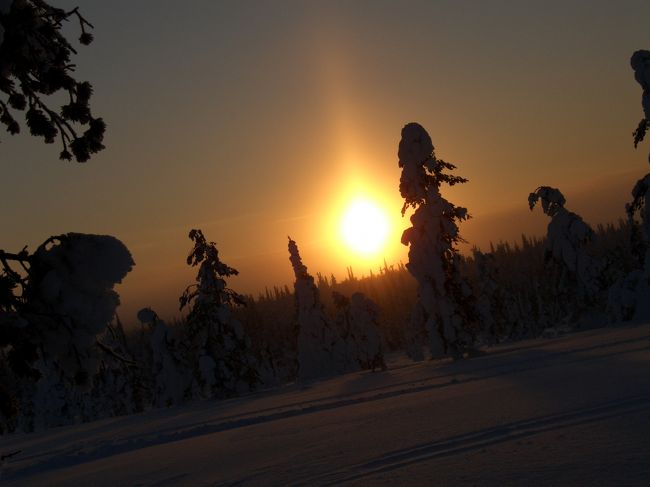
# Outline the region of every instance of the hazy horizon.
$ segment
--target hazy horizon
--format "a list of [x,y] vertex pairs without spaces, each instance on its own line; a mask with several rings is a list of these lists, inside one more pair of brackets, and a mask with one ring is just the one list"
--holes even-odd
[[[463,254],[470,255],[473,246],[488,252],[490,243],[497,244],[501,242],[520,243],[522,234],[531,237],[544,237],[550,220],[539,208],[532,212],[527,208],[527,193],[522,195],[521,204],[499,211],[485,214],[473,215],[471,219],[461,225],[461,236],[468,241],[460,246]],[[638,177],[634,172],[620,173],[614,181],[597,181],[564,191],[567,201],[567,208],[579,214],[594,228],[599,224],[615,224],[621,219],[625,219],[624,204],[630,199],[629,194]],[[294,278],[287,249],[287,238],[278,242],[278,250],[254,256],[240,257],[234,256],[226,262],[240,271],[240,275],[229,279],[229,285],[238,292],[251,295],[256,298],[268,288],[287,286],[293,291]],[[127,324],[135,322],[135,312],[144,306],[151,306],[167,318],[182,316],[178,309],[177,300],[185,286],[193,282],[196,270],[187,266],[184,259],[191,246],[189,244],[176,263],[178,274],[158,293],[149,293],[149,301],[142,303],[142,297],[123,301],[118,313]],[[352,262],[330,268],[311,264],[310,259],[319,251],[311,245],[304,246],[298,242],[304,261],[312,275],[320,273],[328,277],[334,275],[339,281],[347,277],[347,266],[352,267],[356,277],[368,276],[370,271],[377,273],[381,264],[366,265],[362,262]],[[401,246],[403,250],[395,259],[386,259],[389,266],[408,262],[408,247]],[[128,279],[116,288],[123,295],[132,295]],[[159,286],[152,275],[151,286]],[[406,215],[403,219],[405,229],[409,220]],[[205,230],[206,238],[210,238],[210,230]],[[262,272],[259,266],[267,265]],[[517,227],[512,226],[513,221],[517,221]],[[265,276],[261,280],[259,274]]]

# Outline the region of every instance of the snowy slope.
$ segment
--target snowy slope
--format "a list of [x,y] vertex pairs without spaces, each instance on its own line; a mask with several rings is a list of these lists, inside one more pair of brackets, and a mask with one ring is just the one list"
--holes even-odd
[[386,372],[359,372],[302,386],[294,385],[226,401],[203,401],[180,407],[26,435],[0,437],[0,453],[22,450],[4,463],[1,486],[35,485],[127,485],[131,486],[202,485],[325,485],[343,483],[354,485],[409,484],[426,485],[650,485],[650,325],[593,330],[553,339],[543,339],[493,347],[487,355],[459,362],[429,362],[413,364],[399,357],[393,357]]

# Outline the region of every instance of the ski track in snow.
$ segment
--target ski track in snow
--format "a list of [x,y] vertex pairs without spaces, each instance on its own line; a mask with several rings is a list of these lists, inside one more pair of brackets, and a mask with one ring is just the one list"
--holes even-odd
[[367,462],[309,479],[302,479],[293,485],[318,485],[329,486],[361,479],[365,477],[405,467],[412,464],[444,456],[461,454],[469,451],[482,449],[488,446],[507,441],[511,441],[554,430],[601,421],[610,418],[645,410],[650,407],[650,393],[638,396],[599,405],[511,423],[427,443],[409,449],[394,451]]
[[[183,407],[167,411],[182,421],[167,421],[171,426],[153,431],[135,431],[122,437],[94,438],[84,442],[69,442],[54,450],[39,448],[38,438],[33,435],[17,435],[13,438],[23,440],[12,444],[12,435],[0,439],[0,452],[23,449],[21,454],[7,463],[1,480],[28,479],[35,475],[154,446],[245,427],[406,395],[421,393],[549,367],[562,367],[650,350],[650,327],[644,326],[633,332],[634,337],[624,334],[611,341],[593,340],[601,331],[592,332],[499,347],[487,355],[459,362],[428,362],[392,368],[387,373],[402,372],[406,375],[426,371],[426,376],[345,393],[339,389],[327,390],[328,381],[291,386],[227,401],[207,403],[214,408],[213,420],[186,422],[193,417],[190,411]],[[487,446],[566,427],[596,422],[618,415],[624,415],[650,408],[650,389],[639,394],[604,403],[514,422],[432,441],[409,448],[386,453],[367,461],[306,478],[296,479],[296,485],[329,485],[356,480],[408,466],[415,463],[483,448]],[[270,407],[259,407],[243,414],[224,414],[240,405],[270,398],[284,400],[281,404]],[[295,395],[312,393],[325,387],[325,396],[295,401]],[[356,379],[381,380],[383,373],[371,374],[349,374]],[[148,485],[183,483],[184,474]],[[69,430],[58,428],[37,435],[54,436]],[[158,414],[159,410],[136,417],[146,423],[148,414]],[[622,329],[609,329],[604,332],[616,336]],[[128,421],[134,418],[125,417],[109,421]]]

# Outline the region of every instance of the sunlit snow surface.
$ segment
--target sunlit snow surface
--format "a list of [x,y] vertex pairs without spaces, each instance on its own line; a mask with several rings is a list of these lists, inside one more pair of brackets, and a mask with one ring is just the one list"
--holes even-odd
[[424,362],[415,364],[394,355],[386,372],[360,372],[304,385],[292,385],[227,401],[203,401],[180,407],[33,434],[0,437],[1,454],[22,450],[4,463],[1,485],[106,485],[153,486],[192,485],[325,485],[343,483],[362,485],[650,485],[650,325],[601,329],[553,338],[503,345],[489,349],[487,355],[458,362]]

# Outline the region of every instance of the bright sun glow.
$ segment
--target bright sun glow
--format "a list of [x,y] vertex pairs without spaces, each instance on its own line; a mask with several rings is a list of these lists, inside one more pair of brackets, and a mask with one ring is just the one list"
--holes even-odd
[[389,232],[389,226],[388,219],[380,207],[372,201],[364,199],[356,199],[346,209],[343,216],[340,229],[343,240],[351,250],[364,255],[371,255],[376,253],[384,248]]

